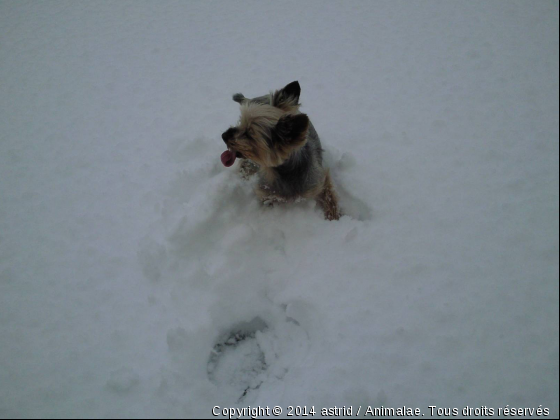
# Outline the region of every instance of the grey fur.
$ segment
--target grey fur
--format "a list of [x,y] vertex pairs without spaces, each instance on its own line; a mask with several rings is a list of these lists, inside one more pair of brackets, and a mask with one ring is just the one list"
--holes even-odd
[[[290,198],[301,196],[306,196],[308,191],[312,190],[323,183],[325,175],[322,166],[322,150],[319,136],[310,121],[305,145],[291,154],[290,158],[281,165],[271,169],[278,175],[270,187],[274,193],[283,197]],[[260,182],[263,186],[267,182],[261,178]]]

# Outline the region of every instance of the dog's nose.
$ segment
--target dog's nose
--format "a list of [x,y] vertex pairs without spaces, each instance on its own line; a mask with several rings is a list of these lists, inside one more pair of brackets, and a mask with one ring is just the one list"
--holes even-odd
[[231,128],[227,130],[222,134],[222,137],[223,141],[227,144],[229,140],[233,137],[233,128]]

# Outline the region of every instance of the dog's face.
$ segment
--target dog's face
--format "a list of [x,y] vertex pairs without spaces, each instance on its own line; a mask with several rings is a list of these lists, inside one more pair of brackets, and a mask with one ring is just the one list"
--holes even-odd
[[262,103],[263,101],[249,100],[240,95],[233,96],[235,100],[241,103],[241,116],[237,126],[231,127],[221,135],[229,150],[222,154],[222,163],[228,167],[234,164],[236,158],[248,158],[263,167],[273,167],[281,165],[290,155],[294,151],[306,144],[309,124],[308,116],[298,113],[300,88],[298,82],[294,82],[270,95],[269,104]]

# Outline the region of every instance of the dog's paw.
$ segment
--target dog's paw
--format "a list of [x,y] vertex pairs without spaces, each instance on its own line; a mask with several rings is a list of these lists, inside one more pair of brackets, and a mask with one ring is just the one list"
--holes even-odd
[[338,210],[327,210],[329,211],[325,211],[325,219],[331,221],[335,220],[339,220],[342,215]]
[[277,204],[286,203],[287,201],[285,198],[274,195],[268,195],[270,196],[263,197],[262,200],[263,205],[267,207],[272,207]]
[[243,159],[239,166],[239,172],[242,179],[247,180],[252,176],[257,173],[259,169],[259,165],[248,159]]

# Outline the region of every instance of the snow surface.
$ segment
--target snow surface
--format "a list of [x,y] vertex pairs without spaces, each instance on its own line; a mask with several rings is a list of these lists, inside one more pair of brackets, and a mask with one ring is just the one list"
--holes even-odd
[[[212,417],[212,407],[313,405],[317,407],[352,406],[419,407],[428,418],[430,407],[548,407],[552,416],[559,415],[559,239],[558,1],[281,2],[48,2],[0,1],[0,417]],[[220,134],[238,119],[238,106],[230,98],[235,91],[256,97],[295,80],[302,84],[302,110],[309,114],[321,137],[346,216],[337,222],[326,222],[312,201],[265,210],[258,204],[249,182],[219,163],[224,147]]]

